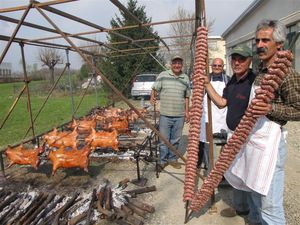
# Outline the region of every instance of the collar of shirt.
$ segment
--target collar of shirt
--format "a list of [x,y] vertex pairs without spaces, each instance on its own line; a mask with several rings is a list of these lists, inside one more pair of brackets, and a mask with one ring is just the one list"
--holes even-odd
[[176,78],[182,78],[180,79],[184,78],[184,75],[182,71],[180,75],[175,75],[172,70],[169,70],[167,71],[169,75],[174,76]]
[[264,67],[263,63],[261,62],[258,67],[258,71],[261,73],[267,73],[268,71],[268,67]]
[[221,81],[222,82],[223,81],[223,77],[222,74],[211,74],[211,81]]

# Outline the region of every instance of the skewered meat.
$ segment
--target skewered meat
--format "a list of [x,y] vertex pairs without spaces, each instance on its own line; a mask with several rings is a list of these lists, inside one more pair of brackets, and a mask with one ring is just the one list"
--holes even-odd
[[22,144],[17,147],[13,148],[9,146],[8,147],[5,152],[5,153],[10,161],[9,165],[6,167],[8,168],[15,164],[24,165],[30,165],[36,169],[37,169],[40,162],[40,160],[39,156],[44,150],[44,145],[38,148],[32,149],[25,149],[23,145],[24,144]]
[[[246,111],[235,131],[233,135],[223,149],[218,160],[200,189],[193,198],[191,202],[190,209],[195,211],[199,211],[205,204],[209,199],[214,190],[217,186],[221,180],[224,173],[230,166],[236,155],[240,150],[242,145],[246,140],[257,120],[257,116],[252,113],[251,109],[257,101],[266,101],[267,103],[275,97],[274,92],[276,88],[280,87],[282,81],[285,77],[293,57],[291,52],[287,51],[278,52],[274,61],[270,66],[270,68],[278,68],[276,69],[269,69],[267,74],[263,77],[261,82],[260,91],[256,92],[255,98],[251,101],[250,105]],[[268,99],[261,98],[261,95],[268,95]],[[251,129],[247,129],[243,132],[239,132],[246,127],[250,127]],[[274,79],[271,77],[280,77],[280,79]]]
[[54,175],[57,169],[62,168],[69,168],[78,167],[84,169],[84,171],[88,172],[88,169],[89,161],[88,157],[91,151],[90,146],[89,147],[88,145],[79,150],[76,148],[71,149],[73,150],[67,150],[62,146],[57,150],[51,150],[49,153],[48,157],[52,162],[53,166],[52,171],[52,175]]
[[78,134],[77,129],[75,129],[71,132],[65,132],[67,131],[60,132],[59,133],[55,127],[54,130],[43,136],[43,137],[45,141],[48,145],[50,147],[54,147],[59,148],[62,146],[75,148],[77,145],[77,140]]
[[128,118],[126,117],[122,117],[118,118],[111,118],[111,120],[106,122],[105,124],[102,124],[102,129],[107,130],[117,130],[119,134],[120,133],[127,133],[129,130],[129,125]]
[[194,67],[194,72],[192,77],[193,87],[194,87],[191,102],[192,104],[190,112],[190,123],[187,154],[187,160],[185,170],[184,193],[183,197],[185,201],[192,200],[195,193],[195,179],[197,171],[196,167],[198,159],[198,153],[199,139],[201,123],[200,123],[202,115],[202,105],[204,93],[204,80],[200,79],[200,75],[206,73],[206,65],[208,52],[207,43],[207,37],[208,31],[206,27],[199,27],[197,30],[196,49],[196,53]]
[[111,132],[99,131],[101,132],[96,132],[96,130],[92,128],[92,130],[91,134],[87,137],[85,138],[85,142],[89,144],[94,151],[97,147],[108,148],[110,148],[109,147],[116,151],[118,151],[118,147],[119,143],[117,137],[118,137],[118,133],[115,129]]
[[92,128],[94,128],[95,130],[97,123],[96,118],[90,119],[90,120],[86,118],[85,119],[76,121],[74,118],[71,125],[72,130],[73,129],[77,128],[78,132],[81,133],[90,133]]
[[[132,109],[129,109],[125,111],[125,114],[130,122],[132,122],[136,121],[139,117]],[[147,109],[137,109],[143,116],[147,113]]]

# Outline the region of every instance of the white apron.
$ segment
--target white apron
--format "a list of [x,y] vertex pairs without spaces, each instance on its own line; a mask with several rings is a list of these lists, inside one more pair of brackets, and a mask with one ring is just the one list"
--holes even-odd
[[[220,109],[212,102],[211,107],[212,105],[212,132],[215,133],[220,133],[221,129],[226,130],[227,132],[228,129],[226,123],[227,106],[226,108]],[[203,102],[203,112],[201,121],[200,140],[202,142],[206,142],[206,124],[208,121],[207,100],[207,93],[204,97]],[[223,89],[224,89],[226,85],[224,81],[211,81],[211,84],[217,93],[221,96],[223,95]]]
[[[253,190],[263,195],[267,195],[273,176],[275,169],[277,159],[279,143],[281,138],[281,125],[271,121],[266,117],[264,116],[259,118],[242,148],[235,158],[229,169],[225,173],[225,178],[234,188],[246,191],[250,191]],[[254,95],[254,91],[256,87],[252,86],[251,95],[249,101],[250,102]]]

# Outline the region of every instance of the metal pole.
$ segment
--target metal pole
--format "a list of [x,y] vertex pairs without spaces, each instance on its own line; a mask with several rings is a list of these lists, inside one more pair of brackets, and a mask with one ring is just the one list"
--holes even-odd
[[29,87],[28,82],[29,84],[29,81],[27,75],[26,66],[24,50],[24,44],[22,43],[20,43],[21,50],[22,60],[24,75],[24,81],[26,86],[27,96],[27,104],[29,112],[30,121],[31,127],[33,138],[35,138],[34,124],[32,116],[32,112],[30,96]]
[[90,87],[91,82],[93,78],[92,76],[86,88],[83,93],[79,102],[76,108],[72,117],[74,117],[78,110],[87,92],[89,87]]
[[[34,3],[37,5],[41,7],[44,6],[53,5],[57,4],[70,2],[77,1],[79,0],[53,0],[51,1],[40,3]],[[28,7],[26,5],[24,6],[19,6],[7,8],[0,9],[0,13],[11,12],[19,11],[24,10]]]
[[0,58],[0,64],[1,64],[7,52],[17,33],[26,17],[29,11],[32,6],[32,2],[30,2],[30,3],[27,7],[23,15],[22,16],[22,17],[19,21],[19,22],[10,38]]
[[[94,77],[90,78],[94,80],[94,85],[96,86],[94,86],[96,97],[96,104],[98,108],[99,106],[99,102],[97,88],[97,79],[96,72],[94,69],[93,74],[93,76]],[[95,67],[97,66],[97,62],[95,57],[93,57],[92,60]]]
[[3,152],[0,152],[0,160],[1,170],[4,177],[5,177],[5,169],[4,165],[3,156],[2,157]]
[[70,67],[69,54],[69,49],[66,49],[67,64],[66,64],[68,69],[68,73],[69,85],[70,89],[69,90],[71,98],[71,114],[73,118],[75,110],[74,104],[73,89],[71,75]]

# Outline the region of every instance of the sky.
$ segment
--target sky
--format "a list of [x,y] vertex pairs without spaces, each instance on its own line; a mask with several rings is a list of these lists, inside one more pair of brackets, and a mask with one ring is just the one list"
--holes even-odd
[[[71,3],[66,3],[58,5],[54,5],[53,7],[97,24],[103,27],[109,28],[111,19],[120,15],[117,7],[108,0],[81,0]],[[243,12],[254,0],[205,0],[206,16],[208,21],[214,21],[211,33],[208,35],[221,35]],[[195,0],[138,0],[138,5],[145,6],[146,16],[152,18],[152,22],[166,21],[171,20],[179,7],[184,9],[191,14],[195,11]],[[62,17],[47,13],[56,24],[63,30],[70,33],[76,33],[94,30],[94,29],[71,21]],[[12,63],[13,71],[18,71],[22,68],[20,62],[21,59],[20,48],[18,44],[12,44],[3,62],[8,62]],[[39,31],[26,27],[21,27],[16,37],[33,39],[37,38],[53,36],[53,34]],[[27,16],[25,21],[52,28],[50,24],[33,8]],[[38,51],[38,47],[25,46],[25,51],[26,63],[32,65],[36,62],[40,68],[41,64],[37,59]],[[0,8],[4,8],[24,5],[28,4],[29,0],[0,0]],[[13,32],[16,25],[11,23],[5,22],[0,20],[0,34],[10,36]],[[79,69],[82,62],[81,58],[76,53],[70,52],[70,59],[71,67],[75,69]],[[168,25],[154,26],[154,30],[161,36],[168,36],[170,32],[169,24]],[[16,19],[20,19],[24,11],[3,13],[1,15],[12,17]],[[88,36],[105,42],[106,36],[103,34],[92,35]],[[0,49],[1,55],[7,43],[0,40]],[[127,0],[119,0],[122,4],[126,6]],[[81,43],[75,40],[75,44],[79,45]],[[65,51],[60,54],[65,54]],[[66,43],[59,41],[59,43]],[[44,0],[40,2],[46,2]]]

